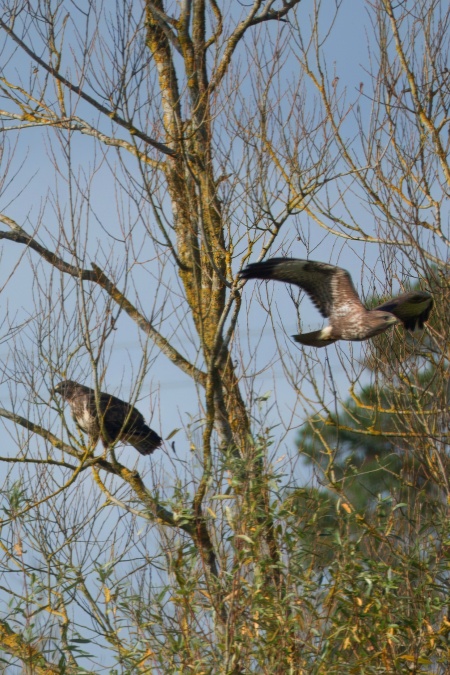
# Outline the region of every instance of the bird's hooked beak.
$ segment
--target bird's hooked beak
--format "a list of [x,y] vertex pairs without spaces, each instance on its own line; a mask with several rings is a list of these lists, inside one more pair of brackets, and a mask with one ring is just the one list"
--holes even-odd
[[50,392],[52,396],[56,395],[63,396],[64,398],[66,391],[66,383],[64,382],[59,382],[57,385],[52,388]]
[[400,319],[393,315],[387,319],[387,322],[390,327],[391,326],[401,323]]

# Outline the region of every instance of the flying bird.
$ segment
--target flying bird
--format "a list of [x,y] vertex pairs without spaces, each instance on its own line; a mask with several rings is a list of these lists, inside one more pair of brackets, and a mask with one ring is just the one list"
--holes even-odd
[[59,382],[52,392],[61,395],[69,404],[73,418],[79,428],[89,435],[92,445],[95,446],[100,438],[105,448],[106,448],[118,441],[132,446],[143,455],[148,455],[161,445],[162,440],[159,435],[147,426],[142,415],[136,408],[112,395],[100,392],[96,400],[95,390],[70,380]]
[[384,332],[391,326],[402,323],[407,330],[422,328],[429,317],[433,304],[433,297],[426,291],[412,291],[393,298],[371,310],[364,307],[355,289],[349,272],[344,269],[325,263],[315,261],[277,257],[261,262],[250,264],[240,272],[241,279],[273,279],[297,285],[306,292],[323,317],[329,318],[329,324],[320,330],[293,336],[294,340],[304,345],[318,347],[324,347],[339,340],[362,341]]

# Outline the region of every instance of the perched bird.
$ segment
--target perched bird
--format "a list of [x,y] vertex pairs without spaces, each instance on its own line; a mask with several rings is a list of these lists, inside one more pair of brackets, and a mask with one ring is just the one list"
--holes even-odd
[[81,430],[89,435],[91,442],[95,447],[100,437],[105,448],[106,448],[118,441],[132,446],[143,455],[148,455],[161,445],[162,440],[159,435],[147,426],[142,415],[136,408],[112,395],[100,392],[97,400],[93,389],[70,380],[60,382],[53,390],[53,393],[59,394],[69,403],[73,419]]
[[329,325],[320,330],[293,336],[294,340],[304,345],[318,347],[324,347],[339,340],[362,341],[384,332],[391,326],[401,322],[407,330],[413,330],[417,327],[422,328],[429,317],[433,304],[433,298],[429,293],[422,291],[414,291],[403,294],[384,303],[371,310],[364,307],[354,287],[350,274],[344,269],[325,263],[315,261],[277,257],[262,262],[250,264],[240,272],[241,279],[273,279],[297,285],[305,291],[323,316],[329,319]]

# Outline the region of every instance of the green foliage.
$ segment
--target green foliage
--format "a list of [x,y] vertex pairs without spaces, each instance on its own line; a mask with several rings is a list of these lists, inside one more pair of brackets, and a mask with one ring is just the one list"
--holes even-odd
[[[377,500],[378,496],[391,494],[397,490],[418,487],[423,480],[420,464],[411,454],[403,450],[400,440],[406,422],[404,416],[395,412],[408,404],[406,398],[398,394],[396,407],[392,406],[392,392],[370,384],[355,398],[349,398],[342,405],[338,414],[324,419],[321,415],[310,418],[301,429],[298,439],[299,448],[307,464],[316,468],[321,474],[319,480],[332,483],[334,488],[342,491],[351,501],[355,508],[361,509]],[[422,380],[430,380],[427,375]]]
[[[450,658],[449,320],[449,42],[450,8],[443,0],[304,3],[299,0],[136,2],[132,0],[33,2],[3,0],[0,26],[2,57],[2,202],[1,333],[2,435],[0,502],[0,661],[6,673],[126,675],[315,675],[448,674]],[[316,256],[342,265],[354,259],[380,293],[411,282],[432,291],[436,306],[423,334],[410,335],[398,326],[361,347],[337,344],[328,350],[294,349],[284,329],[295,321],[268,283],[245,288],[238,274],[245,264],[266,255]],[[150,411],[167,444],[150,458],[120,448],[94,448],[61,411],[51,394],[55,383],[75,373],[82,381],[113,382]],[[261,373],[276,380],[280,372],[291,396],[258,395]],[[297,439],[309,480],[299,475],[299,452],[284,441],[310,413]],[[350,35],[367,44],[366,57],[341,47]],[[172,388],[169,363],[192,383]],[[335,387],[333,368],[339,358],[344,374]],[[272,325],[271,347],[266,349],[265,334]],[[115,349],[128,344],[126,358]]]

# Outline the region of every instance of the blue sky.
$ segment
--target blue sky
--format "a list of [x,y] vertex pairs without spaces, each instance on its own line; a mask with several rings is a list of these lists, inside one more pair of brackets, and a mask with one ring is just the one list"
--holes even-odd
[[[121,168],[115,150],[98,145],[90,137],[75,133],[70,147],[55,129],[34,128],[4,133],[0,211],[17,222],[49,247],[56,246],[66,262],[73,262],[58,235],[62,223],[68,236],[76,236],[82,265],[88,269],[93,262],[118,275],[121,290],[124,269],[133,269],[127,293],[146,317],[152,317],[174,346],[192,357],[198,345],[188,317],[184,320],[180,282],[170,259],[160,276],[159,265],[165,255],[162,245],[150,245],[145,228],[155,226],[155,214],[138,189],[141,178],[134,158],[125,158],[125,169]],[[325,350],[300,349],[289,336],[302,331],[315,330],[325,323],[307,298],[302,295],[297,309],[295,298],[283,284],[250,282],[242,289],[243,304],[233,345],[233,356],[238,363],[244,397],[262,397],[253,406],[255,428],[270,427],[273,436],[272,457],[287,482],[302,482],[312,477],[302,466],[295,447],[296,432],[321,395],[333,411],[354,382],[360,387],[369,380],[362,361],[371,344],[340,343]],[[80,302],[85,300],[92,334],[98,336],[118,308],[107,308],[104,294],[85,283],[85,296],[78,295],[72,279],[51,272],[35,253],[28,253],[23,246],[5,240],[1,242],[0,289],[0,394],[2,407],[16,411],[50,428],[55,434],[65,434],[49,392],[54,382],[67,376],[92,385],[92,367],[81,337]],[[139,456],[132,448],[120,448],[117,455],[128,467],[137,464],[150,488],[163,488],[163,496],[170,496],[178,480],[192,490],[192,475],[199,465],[195,445],[201,446],[202,392],[150,342],[129,317],[122,313],[106,341],[104,389],[128,400],[143,369],[143,355],[147,362],[143,384],[136,405],[154,429],[164,437],[181,428],[151,459]],[[349,269],[362,296],[398,290],[411,273],[411,266],[398,250],[393,259],[376,245],[345,239],[323,230],[304,212],[288,219],[270,254],[322,260]],[[375,39],[364,3],[344,0],[324,49],[323,63],[343,100],[357,99],[362,120],[368,120],[373,101],[367,49]],[[256,217],[246,190],[250,191],[251,170],[239,165],[246,143],[237,141],[231,157],[226,157],[232,131],[237,129],[245,139],[246,128],[238,128],[240,114],[253,112],[251,81],[246,77],[235,115],[224,106],[217,124],[217,164],[233,174],[223,182],[223,197],[234,195],[227,207],[227,225],[241,240],[236,243],[234,269],[236,274],[247,245],[246,229],[252,227]],[[330,202],[334,217],[351,217],[369,233],[376,233],[375,210],[352,185],[341,196],[332,180],[316,197]],[[264,74],[271,72],[273,50],[285,40],[286,26],[273,26],[269,41],[261,25],[252,30],[228,83],[232,89],[233,79],[246,76],[246,57],[265,58]],[[7,39],[2,54],[4,75],[17,84],[34,79],[29,60]],[[38,438],[30,442],[8,422],[4,422],[7,432],[0,455],[17,455],[19,445],[31,456],[46,458],[46,447]],[[271,90],[272,95],[286,87],[293,91],[303,75],[293,48]],[[123,519],[149,550],[153,550],[154,535],[147,533],[144,519]],[[81,510],[92,496],[87,477],[68,493]],[[102,509],[103,496],[96,493],[95,505],[118,534],[127,529],[114,526],[120,510]],[[335,3],[322,3],[322,35],[333,21]],[[83,103],[73,104],[75,111],[94,124],[99,115]],[[275,170],[270,178],[280,191],[279,208],[282,213],[287,188]],[[306,32],[312,0],[300,4],[298,18]],[[350,140],[356,135],[356,107],[343,126]],[[288,129],[296,105],[288,109],[287,96],[280,112]],[[74,81],[78,73],[69,56],[63,62]],[[306,84],[306,106],[313,115],[312,88]],[[170,205],[162,199],[161,216],[170,219]],[[11,105],[0,92],[0,110],[11,110]],[[317,151],[298,141],[305,158]],[[52,474],[52,490],[63,476],[63,471]],[[248,4],[234,3],[232,11],[248,11]],[[316,377],[317,393],[307,381],[306,373]],[[69,429],[75,431],[66,405],[65,415]],[[252,253],[251,261],[258,259],[259,243]],[[29,479],[30,489],[45,489]],[[156,180],[151,189],[162,190]],[[66,3],[72,12],[76,4]],[[56,302],[63,293],[64,303]]]
[[[178,288],[179,280],[168,268],[162,284],[158,276],[155,250],[148,250],[143,224],[154,222],[151,210],[136,193],[136,202],[130,206],[124,202],[124,186],[133,190],[132,181],[125,185],[126,178],[122,172],[123,187],[113,183],[111,173],[117,163],[114,149],[105,153],[88,137],[76,133],[70,149],[70,161],[75,178],[71,186],[66,180],[68,158],[54,131],[33,127],[19,133],[11,131],[6,136],[12,159],[10,173],[11,181],[2,191],[2,211],[31,233],[39,222],[38,237],[50,247],[58,232],[58,221],[77,229],[84,246],[84,235],[87,243],[83,263],[86,268],[93,261],[106,267],[127,267],[120,241],[124,231],[133,222],[133,249],[139,265],[132,273],[137,289],[129,289],[132,298],[138,297],[144,314],[149,317],[165,304],[165,293]],[[274,425],[283,420],[275,432],[281,440],[280,452],[295,453],[294,445],[296,430],[313,407],[313,392],[296,370],[296,363],[304,363],[302,353],[289,337],[298,331],[298,313],[287,289],[281,284],[258,284],[252,281],[243,289],[244,309],[238,325],[237,350],[252,366],[241,370],[245,382],[252,381],[258,394],[270,393],[268,419]],[[151,364],[137,406],[165,438],[172,430],[199,418],[198,393],[191,380],[148,343],[145,337],[127,316],[122,315],[108,341],[108,364],[104,388],[127,399],[138,375],[144,344]],[[288,221],[271,253],[322,260],[340,265],[350,270],[358,289],[367,295],[384,290],[384,273],[377,246],[339,238],[322,230],[304,213]],[[367,48],[373,34],[364,3],[343,2],[324,50],[324,65],[348,99],[354,99],[362,81],[367,95],[359,98],[359,106],[369,114],[371,84],[367,71]],[[3,313],[8,306],[13,325],[30,318],[30,311],[41,291],[33,281],[35,269],[29,264],[40,265],[37,254],[25,255],[23,247],[4,241],[0,281]],[[325,350],[307,350],[307,357],[322,386],[330,387],[330,375],[344,398],[352,379],[364,383],[367,377],[357,359],[367,346],[340,344]],[[371,233],[376,229],[358,194],[347,194],[347,205],[342,206],[331,182],[328,196],[334,203],[334,216],[341,216],[346,210]],[[178,314],[166,319],[163,329],[177,348],[195,352],[195,336],[189,348],[189,332],[177,328]],[[302,297],[300,307],[301,328],[306,331],[320,327],[324,322],[307,298]],[[27,80],[29,66],[28,58],[16,51],[4,72],[15,81]],[[34,319],[25,331],[21,349],[38,360]],[[283,68],[280,83],[295,84],[300,70],[298,61],[291,55]],[[89,380],[89,363],[83,355],[83,367],[78,372],[73,359],[67,366],[67,375]],[[181,458],[190,458],[189,443],[182,430],[173,439]],[[252,214],[238,207],[233,215],[237,229],[252,221]],[[323,35],[334,20],[334,6],[323,4]],[[4,341],[0,352],[7,363],[17,356],[17,348]],[[298,16],[305,27],[313,3],[301,3]],[[76,110],[91,122],[97,120],[98,114],[81,103]],[[37,385],[44,399],[51,382],[46,377]],[[63,325],[53,315],[48,326],[50,333]],[[393,285],[395,291],[409,270],[400,266],[399,278]],[[80,199],[74,190],[76,182],[89,198]],[[126,161],[131,176],[136,169],[134,159]],[[297,383],[304,398],[290,385],[289,376]],[[267,45],[258,45],[267,55],[267,68],[271,69]],[[354,118],[350,115],[346,124],[351,137]],[[76,302],[73,290],[68,293],[67,303]],[[58,293],[57,275],[53,275],[54,292]],[[97,299],[100,315],[103,309],[100,295]],[[4,165],[7,160],[8,146],[5,146]],[[278,38],[282,41],[283,29],[281,25]],[[278,28],[273,27],[274,45]],[[6,389],[4,406],[9,407]],[[253,32],[253,38],[259,34],[258,26]]]

